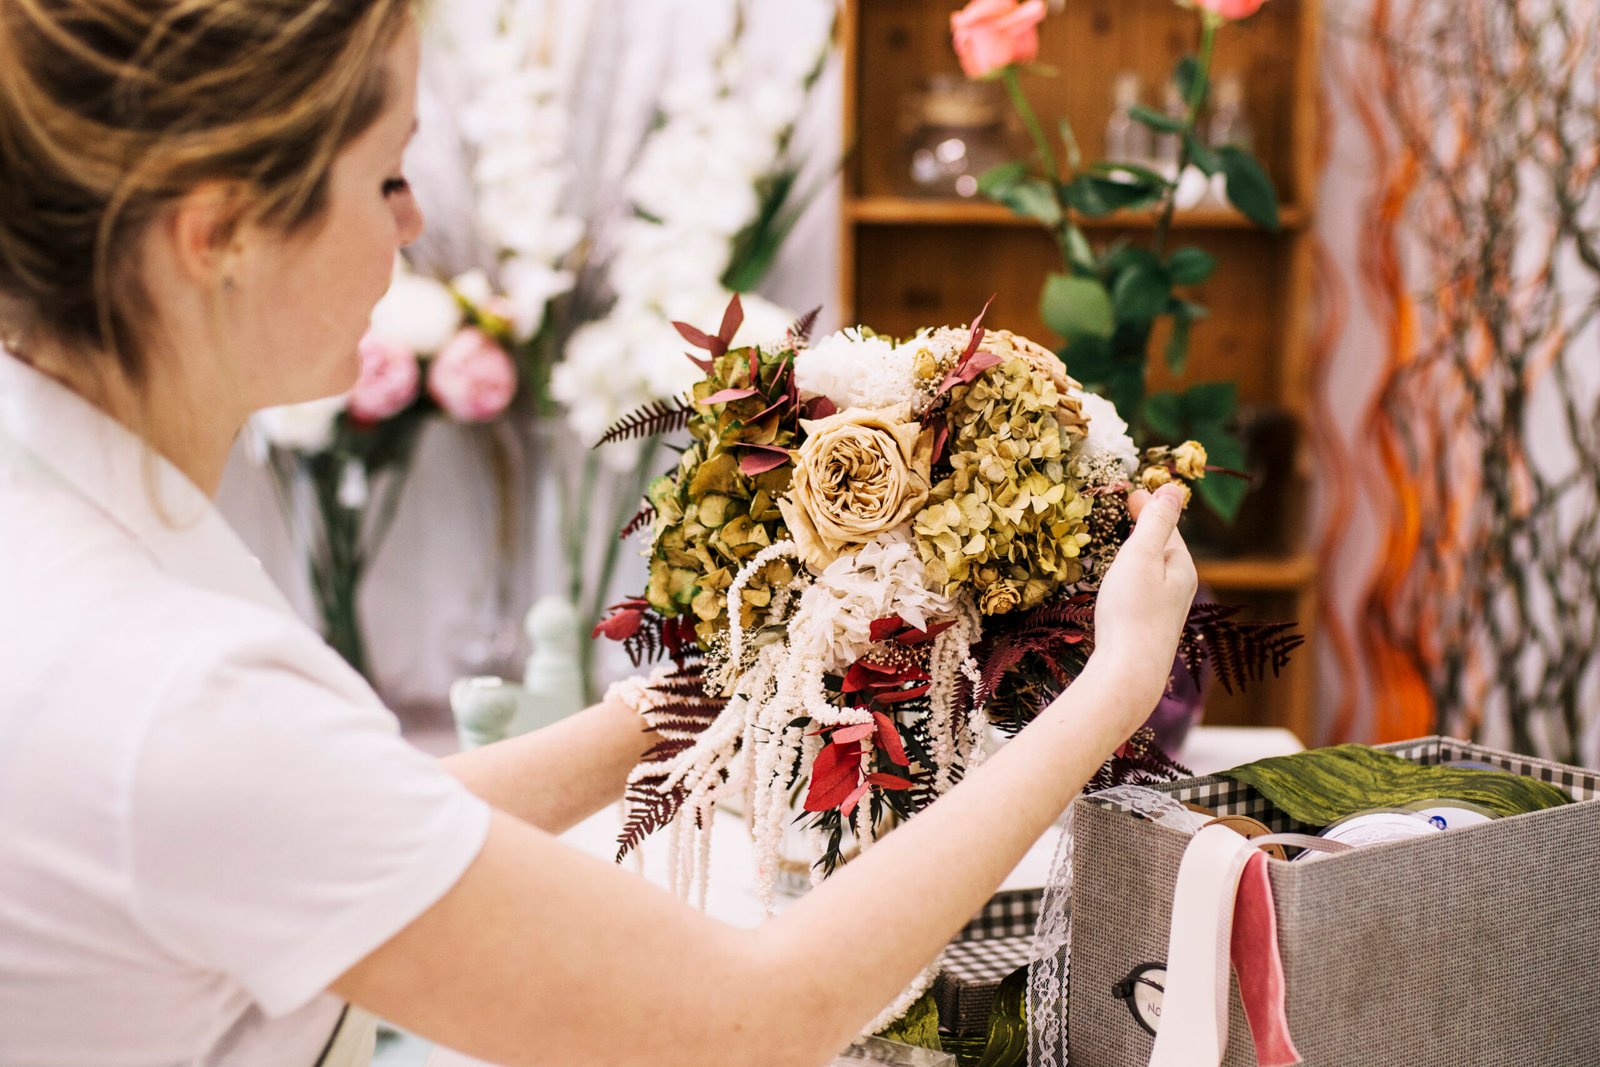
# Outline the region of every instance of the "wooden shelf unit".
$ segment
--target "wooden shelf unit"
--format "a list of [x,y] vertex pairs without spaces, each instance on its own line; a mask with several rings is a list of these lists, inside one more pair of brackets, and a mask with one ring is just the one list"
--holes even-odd
[[[840,216],[842,319],[901,336],[927,324],[967,322],[994,295],[987,322],[1052,344],[1059,340],[1041,322],[1037,302],[1045,274],[1061,269],[1058,251],[1037,224],[989,202],[912,197],[901,179],[908,167],[900,116],[907,99],[929,75],[959,72],[949,39],[949,15],[957,0],[844,0],[844,141],[850,153]],[[1314,265],[1311,225],[1315,216],[1317,55],[1321,26],[1321,0],[1275,0],[1249,21],[1221,31],[1215,73],[1242,75],[1256,150],[1284,203],[1282,232],[1261,232],[1229,208],[1203,208],[1177,215],[1178,241],[1196,245],[1217,257],[1217,275],[1192,293],[1212,314],[1194,329],[1188,368],[1180,383],[1152,359],[1151,390],[1215,380],[1237,381],[1242,403],[1282,409],[1305,426],[1310,378],[1307,361]],[[1116,74],[1127,69],[1139,73],[1145,102],[1155,105],[1176,61],[1198,45],[1199,17],[1169,0],[1066,0],[1042,25],[1040,62],[1058,71],[1054,77],[1027,75],[1024,81],[1047,129],[1068,117],[1087,159],[1101,158]],[[1285,554],[1201,561],[1201,580],[1227,602],[1244,604],[1254,618],[1294,618],[1309,640],[1283,677],[1238,695],[1215,692],[1207,704],[1208,723],[1288,726],[1305,742],[1314,743],[1316,561],[1287,530]],[[1093,241],[1147,237],[1155,217],[1143,211],[1085,223]],[[1165,338],[1157,335],[1151,352],[1161,352]]]
[[[1003,206],[980,200],[952,200],[898,196],[868,196],[851,199],[847,209],[856,224],[895,225],[953,225],[1039,227],[1035,220],[1017,215]],[[1224,230],[1255,230],[1254,224],[1237,212],[1227,208],[1200,208],[1176,213],[1173,226],[1175,231]],[[1153,229],[1156,221],[1154,211],[1122,213],[1105,218],[1079,219],[1087,230]],[[1282,221],[1285,231],[1298,231],[1308,226],[1309,216],[1304,209],[1292,205],[1282,208]]]

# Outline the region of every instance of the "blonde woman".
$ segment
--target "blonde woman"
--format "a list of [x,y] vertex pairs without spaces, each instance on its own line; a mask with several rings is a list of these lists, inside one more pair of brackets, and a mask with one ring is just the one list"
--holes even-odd
[[472,1055],[503,1064],[817,1065],[847,1043],[944,944],[1157,701],[1195,583],[1171,494],[1145,500],[1137,531],[1103,586],[1093,661],[1069,694],[952,793],[784,914],[755,932],[721,926],[626,872],[568,849],[554,836],[614,800],[647,739],[627,707],[603,704],[552,730],[438,763],[406,746],[379,700],[290,611],[210,504],[233,438],[254,409],[344,392],[357,374],[356,343],[388,280],[393,254],[423,228],[400,165],[414,122],[419,38],[406,0],[3,0],[0,4],[0,330],[9,353],[0,355],[0,1064],[10,1067],[353,1064],[370,1049],[351,1004]]

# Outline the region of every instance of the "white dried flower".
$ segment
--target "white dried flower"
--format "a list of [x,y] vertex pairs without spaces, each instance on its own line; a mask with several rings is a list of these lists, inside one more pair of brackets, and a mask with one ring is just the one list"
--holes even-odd
[[1082,447],[1086,455],[1093,457],[1109,455],[1121,461],[1130,475],[1137,470],[1139,463],[1138,451],[1128,432],[1128,425],[1111,401],[1096,394],[1084,392],[1077,394],[1084,414],[1089,420],[1087,437]]
[[795,363],[796,384],[803,396],[825,396],[841,409],[856,407],[877,409],[909,405],[914,387],[912,372],[915,353],[906,346],[897,346],[885,338],[864,335],[859,329],[850,328],[823,338],[812,347],[799,353]]

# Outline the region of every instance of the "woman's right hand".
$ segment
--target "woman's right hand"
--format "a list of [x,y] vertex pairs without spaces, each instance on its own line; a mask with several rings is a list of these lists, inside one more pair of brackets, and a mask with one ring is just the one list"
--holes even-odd
[[1108,668],[1132,685],[1152,688],[1147,701],[1138,701],[1152,709],[1159,699],[1197,588],[1197,573],[1177,525],[1184,507],[1181,488],[1168,484],[1153,494],[1140,490],[1130,495],[1129,506],[1137,521],[1132,535],[1120,550],[1100,585],[1095,618],[1095,649],[1090,663]]

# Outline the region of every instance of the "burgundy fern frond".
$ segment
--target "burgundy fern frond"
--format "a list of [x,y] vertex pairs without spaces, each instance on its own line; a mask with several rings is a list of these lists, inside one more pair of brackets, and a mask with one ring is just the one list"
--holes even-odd
[[822,306],[818,306],[798,318],[788,331],[788,339],[791,344],[798,343],[809,343],[813,330],[822,310]]
[[999,690],[1006,676],[1031,657],[1035,657],[1046,671],[1064,688],[1072,676],[1060,664],[1067,654],[1092,640],[1094,597],[1088,593],[1049,601],[1023,616],[981,644],[976,651],[981,679],[974,699],[981,703],[988,703]]
[[[696,739],[723,711],[727,701],[705,695],[703,668],[696,662],[681,665],[671,674],[650,688],[657,696],[668,698],[642,712],[642,718],[659,739],[641,758],[639,767],[667,764],[693,745]],[[629,784],[624,797],[627,818],[618,839],[617,858],[619,862],[646,837],[670,823],[680,810],[687,796],[682,786],[666,787],[667,774],[664,769],[660,774],[646,774]]]
[[1146,785],[1172,781],[1192,776],[1192,772],[1169,757],[1156,741],[1154,730],[1149,727],[1141,727],[1119,751],[1099,769],[1086,786],[1084,792],[1091,793],[1125,784]]
[[665,400],[655,401],[627,414],[605,432],[597,443],[596,447],[620,441],[676,432],[686,427],[691,416],[696,413],[695,407],[687,398],[680,396]]
[[1186,667],[1195,678],[1207,663],[1228,693],[1248,688],[1250,683],[1263,680],[1269,670],[1274,677],[1278,676],[1294,651],[1304,644],[1304,636],[1294,630],[1294,623],[1280,622],[1261,623],[1237,621],[1241,607],[1199,603],[1191,610],[1179,647],[1179,654]]
[[629,784],[624,799],[628,816],[619,834],[616,862],[620,863],[630,851],[639,846],[647,836],[668,825],[677,814],[687,797],[687,791],[681,786],[665,789],[666,774],[646,778]]
[[624,527],[620,533],[619,540],[626,540],[634,535],[644,528],[656,518],[657,510],[654,505],[647,501],[643,506]]

